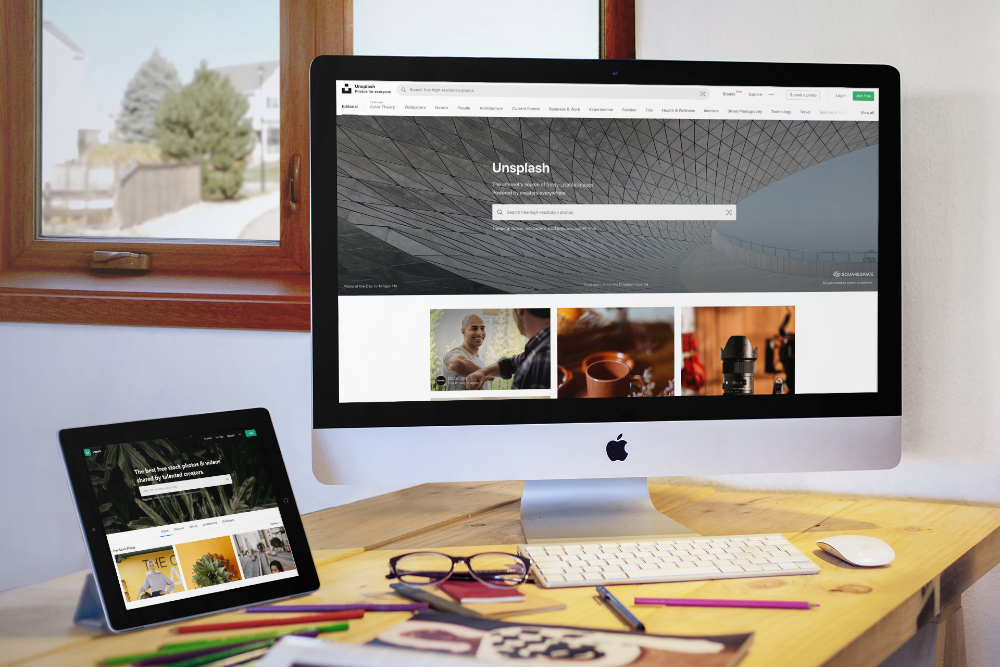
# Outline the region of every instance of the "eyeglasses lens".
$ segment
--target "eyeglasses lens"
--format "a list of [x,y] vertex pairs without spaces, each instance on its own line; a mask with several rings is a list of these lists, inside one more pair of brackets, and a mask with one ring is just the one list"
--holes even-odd
[[396,574],[401,582],[413,585],[427,585],[437,583],[447,578],[452,569],[452,562],[450,558],[442,554],[427,552],[406,555],[395,563]]
[[488,585],[501,588],[518,586],[525,581],[527,572],[523,561],[510,554],[498,553],[485,553],[474,556],[470,561],[470,570],[474,576]]

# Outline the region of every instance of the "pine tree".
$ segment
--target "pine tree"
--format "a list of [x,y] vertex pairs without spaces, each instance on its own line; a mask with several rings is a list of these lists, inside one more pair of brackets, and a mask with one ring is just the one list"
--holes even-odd
[[117,127],[120,142],[129,143],[156,143],[156,112],[166,91],[176,91],[182,86],[175,66],[160,55],[156,48],[150,58],[142,63],[129,82],[122,100],[121,112],[117,121]]
[[253,150],[254,140],[251,120],[244,118],[250,104],[232,85],[229,78],[207,68],[206,62],[202,61],[200,68],[195,71],[193,80],[178,91],[168,91],[164,96],[156,115],[157,134],[161,151],[168,157],[184,161],[198,161],[201,165],[203,199],[234,199],[242,186],[246,158]]

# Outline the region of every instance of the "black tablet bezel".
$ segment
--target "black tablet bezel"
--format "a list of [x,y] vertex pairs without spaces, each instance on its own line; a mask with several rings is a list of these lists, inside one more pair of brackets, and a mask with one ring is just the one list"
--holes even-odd
[[[313,372],[313,424],[315,429],[385,427],[671,421],[900,416],[902,401],[901,357],[898,348],[901,324],[900,76],[896,68],[886,65],[666,61],[554,60],[475,58],[411,58],[368,56],[322,56],[314,60],[310,70],[312,314]],[[337,80],[423,81],[592,84],[818,87],[878,88],[879,92],[879,267],[877,356],[878,392],[859,393],[690,397],[664,401],[632,401],[622,398],[602,399],[599,411],[588,401],[423,401],[339,403],[339,337],[336,281],[337,219],[336,126]]]
[[[319,588],[318,577],[269,413],[265,408],[250,409],[62,430],[59,434],[60,446],[84,537],[111,631],[119,632],[312,592]],[[255,428],[264,450],[284,527],[296,561],[297,576],[170,602],[127,610],[95,498],[83,450],[117,443],[209,433]]]

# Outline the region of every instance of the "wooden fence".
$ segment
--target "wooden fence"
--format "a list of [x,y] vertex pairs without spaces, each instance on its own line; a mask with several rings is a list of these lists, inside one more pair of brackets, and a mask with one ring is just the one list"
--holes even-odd
[[201,201],[201,183],[200,168],[198,164],[169,164],[135,165],[120,176],[115,206],[120,228],[128,228],[168,213],[176,211]]

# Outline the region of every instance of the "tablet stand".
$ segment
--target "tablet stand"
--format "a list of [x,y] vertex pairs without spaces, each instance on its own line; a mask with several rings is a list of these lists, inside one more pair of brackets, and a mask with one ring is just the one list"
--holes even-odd
[[103,605],[93,572],[87,574],[73,619],[73,624],[86,628],[101,631],[110,631],[106,621]]

